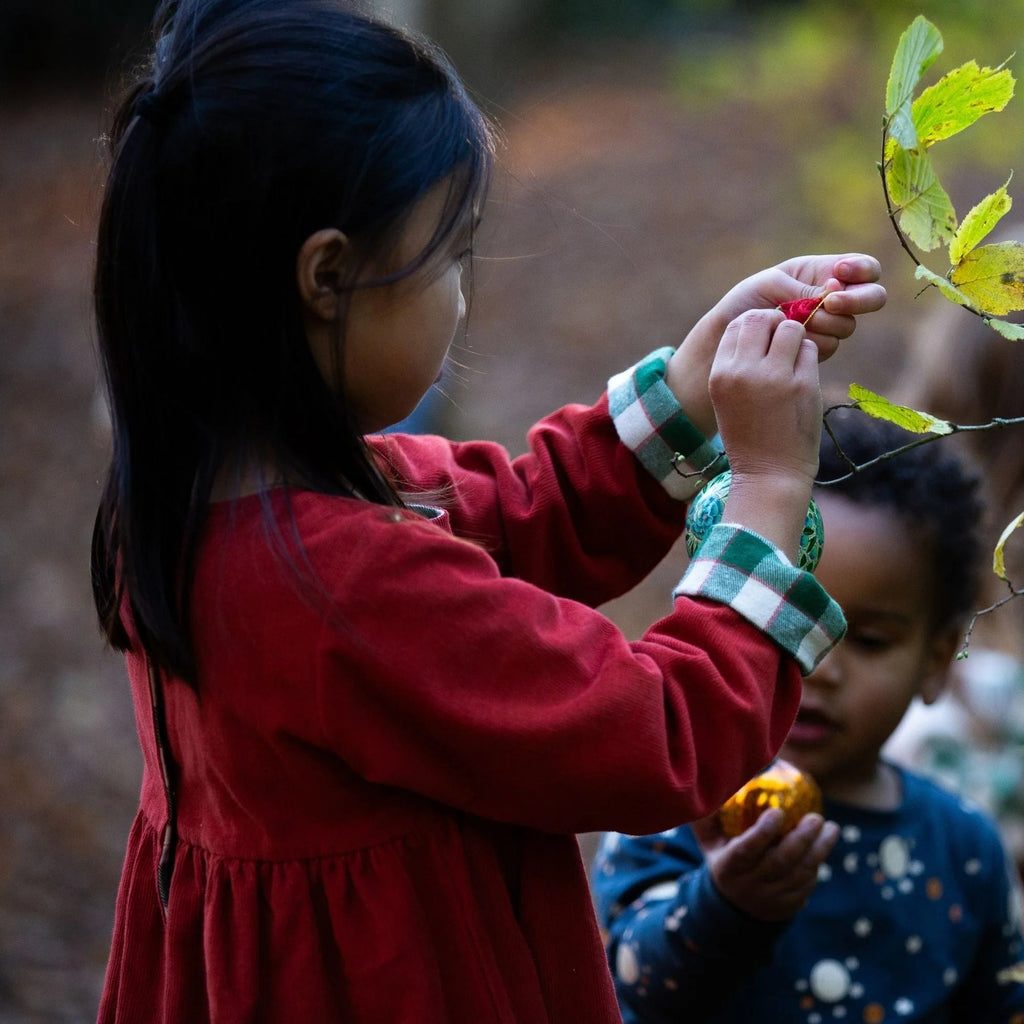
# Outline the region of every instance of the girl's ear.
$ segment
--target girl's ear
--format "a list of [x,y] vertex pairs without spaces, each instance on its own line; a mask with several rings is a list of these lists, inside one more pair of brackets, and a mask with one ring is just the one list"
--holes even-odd
[[318,231],[308,237],[301,246],[296,261],[297,284],[304,311],[309,316],[325,322],[334,322],[338,312],[337,298],[349,252],[349,242],[347,236],[338,229],[326,228]]
[[920,698],[925,705],[934,703],[945,689],[949,679],[956,650],[962,639],[962,631],[959,625],[953,625],[937,631],[932,635],[926,655],[925,668],[919,691]]

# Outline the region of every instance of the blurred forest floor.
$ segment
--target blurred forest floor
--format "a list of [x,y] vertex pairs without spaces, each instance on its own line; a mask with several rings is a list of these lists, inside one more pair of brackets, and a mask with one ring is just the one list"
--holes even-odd
[[[809,251],[870,251],[882,259],[891,296],[888,309],[866,320],[825,370],[826,379],[884,389],[901,363],[901,337],[914,316],[912,268],[896,246],[877,184],[874,134],[855,144],[843,173],[872,198],[837,228],[831,215],[846,202],[843,188],[824,172],[811,204],[805,167],[797,168],[801,136],[844,119],[847,91],[882,97],[885,79],[864,83],[852,69],[849,83],[801,102],[739,99],[691,102],[679,91],[676,53],[666,49],[615,45],[519,70],[495,112],[506,132],[502,171],[485,215],[467,336],[454,355],[466,368],[446,383],[439,424],[451,437],[486,436],[521,452],[527,425],[559,403],[596,399],[609,375],[658,345],[673,343],[736,280],[783,258]],[[93,1020],[112,922],[116,881],[139,784],[139,761],[127,686],[120,661],[102,650],[92,610],[88,577],[89,537],[106,455],[106,441],[95,398],[96,369],[89,306],[92,237],[103,172],[98,141],[103,121],[102,96],[34,99],[0,111],[0,634],[0,1022],[75,1022]],[[684,557],[674,553],[643,586],[607,609],[631,637],[665,612]]]

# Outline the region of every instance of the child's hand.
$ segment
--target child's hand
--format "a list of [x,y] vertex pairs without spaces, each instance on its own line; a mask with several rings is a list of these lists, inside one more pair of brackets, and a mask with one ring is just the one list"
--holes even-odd
[[714,817],[693,823],[695,834],[702,847],[716,888],[730,903],[753,918],[765,921],[780,921],[792,917],[805,905],[817,883],[819,868],[834,848],[839,833],[838,826],[813,813],[804,816],[793,830],[780,838],[783,815],[779,809],[772,808],[765,811],[750,829],[731,840],[726,839]]
[[691,422],[708,438],[716,433],[715,415],[706,384],[716,350],[728,324],[746,311],[754,309],[775,309],[781,302],[827,295],[807,326],[807,335],[816,345],[820,359],[826,359],[835,352],[840,341],[853,333],[857,315],[881,309],[886,299],[885,289],[877,283],[881,269],[877,260],[867,255],[852,253],[843,255],[809,256],[793,258],[745,279],[731,289],[697,324],[682,343],[670,362],[666,379]]
[[725,508],[725,521],[738,523],[768,539],[795,560],[817,467],[821,430],[822,404],[819,385],[817,349],[798,322],[786,319],[779,310],[749,311],[730,323],[717,350],[708,383],[725,449],[729,456],[732,478]]

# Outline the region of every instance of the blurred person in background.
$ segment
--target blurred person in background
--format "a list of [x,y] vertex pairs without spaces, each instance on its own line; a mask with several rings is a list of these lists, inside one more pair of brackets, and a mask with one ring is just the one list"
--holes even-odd
[[[916,702],[886,748],[892,757],[930,775],[976,801],[997,819],[1006,842],[1024,878],[1024,598],[1019,598],[977,619],[967,645],[967,655],[955,663],[951,684],[944,696],[931,707]],[[985,424],[996,418],[1024,418],[1024,343],[1009,341],[966,310],[943,300],[924,317],[910,338],[904,371],[889,398],[960,425]],[[981,473],[988,511],[983,530],[987,552],[991,552],[1005,526],[1024,509],[1024,423],[946,436],[932,443],[952,446]],[[1024,529],[1011,534],[1004,549],[1007,576],[1016,589],[1024,588]],[[990,571],[984,573],[979,610],[1010,596],[1006,583]],[[997,234],[993,240],[1024,240],[1024,223]]]

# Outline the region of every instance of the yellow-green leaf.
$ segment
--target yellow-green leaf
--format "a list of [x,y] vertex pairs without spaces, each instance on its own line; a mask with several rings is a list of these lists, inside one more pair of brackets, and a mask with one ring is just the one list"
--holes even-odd
[[972,208],[964,218],[956,232],[949,248],[949,257],[951,266],[957,266],[968,252],[976,248],[983,238],[989,234],[995,225],[1011,208],[1013,199],[1008,195],[1005,184],[997,191],[987,196]]
[[918,148],[926,148],[935,142],[949,137],[965,129],[987,113],[1002,110],[1013,96],[1015,79],[1008,69],[979,68],[976,62],[971,60],[945,75],[940,81],[924,90],[912,105],[912,117],[918,141]]
[[979,247],[969,253],[951,270],[950,281],[959,291],[969,297],[972,306],[985,313],[999,316],[1014,311],[1024,309],[1024,242],[1010,241]]
[[943,50],[943,40],[941,34],[923,15],[919,15],[901,35],[893,60],[886,88],[886,116],[889,134],[898,141],[903,148],[910,150],[917,148],[917,137],[912,115],[912,100],[913,94],[924,72]]
[[886,183],[891,201],[899,212],[899,226],[906,236],[922,250],[929,251],[949,242],[957,229],[957,218],[951,200],[936,178],[930,159],[925,153],[912,153],[894,142],[887,153]]
[[989,317],[982,318],[986,325],[997,332],[1005,338],[1012,341],[1024,340],[1024,324],[1017,323]]
[[1024,523],[1024,512],[1022,512],[1009,523],[1003,531],[993,551],[993,571],[999,578],[1007,580],[1005,567],[1004,552],[1005,546],[1011,534]]
[[898,405],[860,385],[852,382],[849,387],[848,394],[861,410],[872,417],[889,421],[909,431],[917,433],[932,433],[942,435],[952,433],[953,428],[949,423],[930,414],[904,406]]
[[922,265],[918,265],[915,272],[915,277],[937,287],[942,294],[949,300],[961,306],[972,308],[972,302],[969,297],[956,289],[947,279],[936,274]]

